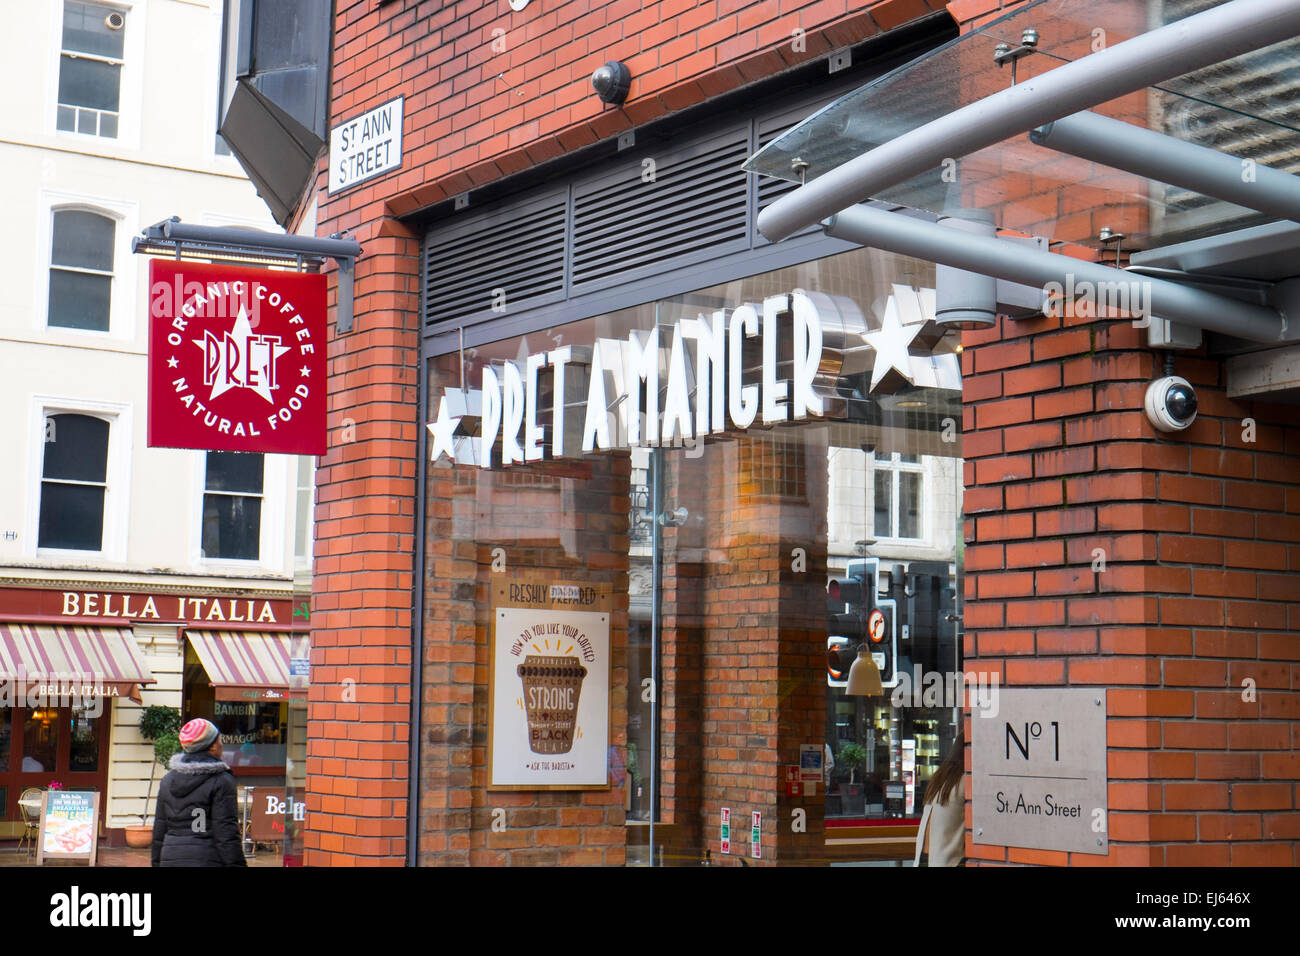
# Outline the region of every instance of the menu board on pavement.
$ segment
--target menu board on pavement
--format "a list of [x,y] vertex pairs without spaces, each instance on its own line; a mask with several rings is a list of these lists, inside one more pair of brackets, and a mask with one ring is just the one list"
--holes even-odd
[[37,863],[42,866],[46,860],[84,860],[94,867],[97,850],[99,792],[50,790],[42,794],[42,807],[37,840]]

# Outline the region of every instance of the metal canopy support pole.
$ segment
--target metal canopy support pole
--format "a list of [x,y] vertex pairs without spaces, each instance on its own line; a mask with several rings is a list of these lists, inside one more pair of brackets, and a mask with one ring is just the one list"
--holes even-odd
[[159,230],[162,238],[173,241],[238,245],[253,249],[292,255],[319,255],[337,258],[357,258],[361,252],[361,245],[354,240],[268,233],[257,230],[237,227],[214,227],[188,224],[175,219],[168,219],[145,231],[147,235],[154,230]]
[[791,192],[759,213],[758,229],[768,240],[777,241],[905,180],[940,166],[943,159],[964,156],[1045,124],[1152,85],[1300,34],[1300,0],[1234,0],[1140,35],[1061,66],[954,111],[862,154]]
[[[1051,283],[1077,288],[1085,281],[1106,292],[1107,301],[1141,302],[1149,313],[1160,318],[1259,342],[1279,342],[1284,330],[1282,317],[1274,310],[1167,281],[1147,277],[997,239],[983,238],[901,214],[857,205],[841,212],[823,223],[829,236],[1019,283],[1043,287]],[[1111,296],[1112,290],[1123,294]]]
[[1300,221],[1300,179],[1293,175],[1091,112],[1080,112],[1031,131],[1030,138],[1035,144],[1165,183],[1175,185],[1283,219]]

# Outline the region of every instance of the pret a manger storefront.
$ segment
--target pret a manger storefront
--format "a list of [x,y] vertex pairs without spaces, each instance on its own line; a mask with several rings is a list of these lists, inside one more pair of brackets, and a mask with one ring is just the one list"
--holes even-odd
[[154,768],[152,744],[143,741],[138,726],[142,707],[157,705],[175,707],[185,719],[202,716],[214,721],[221,731],[226,756],[242,786],[284,786],[290,734],[289,697],[291,655],[306,659],[307,602],[278,591],[127,590],[121,585],[68,581],[57,587],[0,586],[0,682],[10,697],[0,715],[0,803],[6,836],[17,836],[22,826],[18,799],[27,788],[93,789],[100,792],[102,843],[121,843],[123,828],[152,821],[153,801],[164,768]]
[[[445,735],[466,741],[467,784],[485,790],[483,813],[468,820],[472,862],[687,863],[740,858],[780,863],[909,857],[926,785],[953,742],[959,698],[893,707],[887,695],[920,672],[950,675],[958,668],[955,605],[960,504],[959,359],[933,322],[933,271],[923,263],[864,251],[849,252],[474,348],[463,364],[460,351],[430,360],[425,639],[474,633],[475,673],[487,665],[487,687],[466,681],[449,689],[462,706],[426,709]],[[870,645],[887,690],[873,698],[846,694],[847,656],[857,656],[873,612],[885,615],[879,642]],[[905,343],[928,327],[930,350],[914,365]],[[585,591],[592,595],[589,621],[563,609]],[[475,716],[486,724],[485,747],[457,721]],[[595,776],[575,755],[594,736]],[[864,309],[883,329],[872,348]],[[723,846],[717,843],[723,814],[735,821]],[[491,828],[491,807],[501,807],[507,830]],[[447,758],[441,744],[424,748],[429,763]],[[827,599],[830,579],[846,588],[839,600]],[[424,810],[427,833],[446,825]],[[585,709],[586,698],[607,695],[609,704]],[[541,669],[544,693],[530,680]]]
[[[851,84],[750,63],[754,87],[640,127],[634,111],[546,141],[551,165],[510,149],[446,183],[412,184],[412,169],[321,202],[321,225],[372,220],[355,337],[337,335],[331,423],[382,400],[386,416],[333,447],[321,467],[313,671],[307,863],[675,865],[905,863],[933,774],[951,753],[963,762],[967,859],[1050,865],[1294,864],[1298,838],[1294,750],[1300,442],[1279,303],[1293,288],[1296,229],[1217,176],[1214,195],[1158,180],[1141,160],[1187,145],[1222,153],[1235,170],[1300,166],[1299,126],[1287,79],[1251,100],[1260,77],[1291,75],[1297,31],[1268,30],[1282,4],[1045,0],[963,28],[955,42],[934,22],[902,66],[856,46],[880,70]],[[1058,128],[961,125],[988,96],[1003,105],[1036,96],[1056,71],[1089,80],[1072,89],[1078,124],[1131,126],[1103,159],[1087,155],[1064,115]],[[1003,703],[1002,754],[1086,760],[1078,788],[1064,782],[1042,801],[999,800],[982,720]],[[1146,404],[1152,381],[1178,377],[1199,396],[1195,420],[1174,431]],[[1215,28],[1187,29],[1187,59],[1122,52],[1173,44],[1181,20],[1223,7]],[[1098,290],[1120,278],[1141,278],[1139,299],[1098,302]],[[856,660],[880,675],[879,691],[849,694],[847,677]],[[1136,131],[1164,136],[1162,150],[1118,148]],[[410,622],[404,575],[409,541],[417,549]],[[419,401],[409,418],[410,361],[419,351]],[[423,130],[412,88],[405,133]],[[366,698],[342,696],[353,674]],[[385,381],[359,387],[357,368]],[[350,95],[340,120],[365,106]]]

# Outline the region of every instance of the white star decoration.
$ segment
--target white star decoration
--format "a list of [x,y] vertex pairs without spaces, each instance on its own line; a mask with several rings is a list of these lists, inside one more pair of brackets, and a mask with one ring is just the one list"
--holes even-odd
[[168,368],[177,368],[179,363],[177,359],[173,356],[168,358]]
[[447,398],[444,394],[440,401],[438,416],[435,421],[427,423],[427,427],[432,438],[432,442],[429,452],[429,461],[436,461],[444,451],[448,457],[455,461],[454,441],[455,431],[461,421],[461,417],[453,417],[450,413]]
[[890,295],[879,330],[863,333],[863,337],[875,350],[873,369],[870,388],[873,392],[884,377],[892,370],[897,370],[910,384],[915,382],[911,367],[911,357],[908,350],[912,342],[923,328],[923,324],[901,325],[896,297]]
[[301,377],[309,377],[310,373],[310,367],[303,365],[300,370]]

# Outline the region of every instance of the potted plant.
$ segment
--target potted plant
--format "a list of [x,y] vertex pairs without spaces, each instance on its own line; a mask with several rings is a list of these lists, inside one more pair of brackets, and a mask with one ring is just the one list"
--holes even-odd
[[836,758],[836,768],[842,772],[844,767],[848,769],[849,780],[840,784],[842,814],[853,816],[859,816],[865,813],[865,806],[862,784],[856,781],[856,772],[859,767],[864,767],[867,755],[865,749],[856,743],[848,743],[841,748]]
[[157,778],[157,768],[161,765],[165,770],[170,759],[180,748],[178,733],[181,723],[180,711],[176,708],[162,705],[155,705],[144,709],[139,722],[139,726],[142,737],[153,744],[154,756],[151,769],[151,776],[140,825],[126,827],[127,846],[138,847],[148,846],[152,839],[152,828],[148,821],[148,812],[154,784]]

